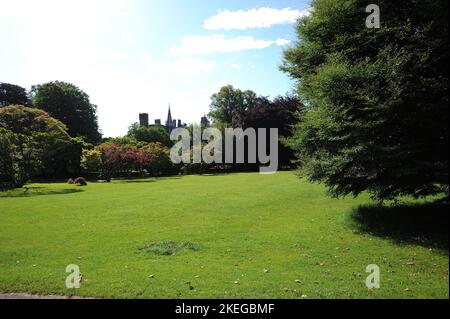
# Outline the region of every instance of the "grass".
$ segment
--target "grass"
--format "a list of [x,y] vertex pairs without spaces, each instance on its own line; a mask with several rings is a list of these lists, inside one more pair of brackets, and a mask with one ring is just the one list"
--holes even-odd
[[148,253],[148,252],[153,253],[157,255],[172,255],[180,251],[187,250],[191,250],[195,251],[199,248],[194,244],[190,242],[184,242],[178,243],[171,241],[164,241],[162,242],[152,243],[141,248],[139,249],[142,251]]
[[[306,183],[287,171],[273,175],[241,174],[150,179],[118,180],[108,183],[90,183],[86,188],[60,183],[30,185],[28,191],[20,190],[0,193],[0,291],[116,298],[449,298],[448,211],[430,204],[411,203],[400,207],[379,207],[366,196],[338,200],[326,197],[324,186]],[[78,264],[84,276],[80,290],[65,289],[65,269],[68,264]],[[381,268],[381,288],[370,291],[365,287],[366,267],[375,263]]]

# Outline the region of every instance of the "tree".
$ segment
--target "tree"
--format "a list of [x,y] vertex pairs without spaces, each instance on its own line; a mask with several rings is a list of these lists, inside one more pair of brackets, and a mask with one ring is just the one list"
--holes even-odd
[[[292,133],[292,127],[297,121],[296,113],[303,107],[295,96],[288,95],[285,97],[279,96],[271,100],[265,97],[260,96],[256,98],[253,107],[246,110],[242,110],[235,113],[235,117],[233,119],[233,127],[245,128],[254,128],[257,133],[259,128],[264,128],[268,129],[273,128],[278,128],[278,132],[281,139],[290,137]],[[279,142],[278,153],[280,167],[291,167],[294,159],[293,151],[287,146]],[[259,165],[254,165],[255,169],[259,168]]]
[[133,138],[139,142],[154,143],[161,143],[169,148],[172,144],[172,141],[170,140],[170,136],[167,132],[163,127],[157,125],[147,126],[142,126],[137,123],[133,123],[129,128],[127,136]]
[[100,150],[96,149],[84,149],[82,153],[81,166],[85,169],[93,172],[97,172],[101,170],[102,162],[102,154]]
[[23,105],[29,105],[30,103],[25,89],[17,85],[6,83],[0,82],[0,107],[4,107],[10,105],[18,104]]
[[[10,141],[21,141],[22,145],[32,145],[35,154],[39,154],[39,171],[34,171],[32,175],[40,175],[46,177],[65,176],[70,173],[76,173],[79,169],[79,162],[82,149],[88,145],[80,138],[72,138],[68,135],[66,126],[59,121],[51,117],[43,110],[31,108],[19,105],[11,105],[0,109],[0,127],[14,134],[18,134],[15,139],[10,139]],[[21,136],[26,136],[30,140],[25,143],[25,138]]]
[[444,192],[448,193],[449,136],[448,131],[449,112],[448,105],[448,2],[444,0],[433,1],[429,0],[404,2],[381,0],[377,2],[382,12],[381,29],[369,29],[365,27],[365,8],[368,2],[360,0],[337,1],[329,0],[314,0],[311,15],[300,20],[297,25],[298,41],[295,46],[285,51],[282,69],[298,82],[298,94],[307,107],[302,113],[290,143],[297,155],[301,174],[313,181],[324,182],[332,195],[339,196],[349,194],[357,195],[366,190],[378,199],[394,199],[399,196],[410,195],[417,197]]
[[90,103],[89,96],[73,84],[57,81],[33,86],[31,90],[31,98],[34,106],[46,111],[53,117],[66,124],[70,135],[74,137],[85,137],[90,143],[98,142],[101,138],[99,131],[96,112],[98,107]]
[[209,116],[213,119],[215,123],[221,123],[231,125],[233,121],[233,118],[236,112],[250,109],[254,106],[255,102],[257,96],[256,93],[250,90],[242,91],[239,89],[235,89],[232,85],[228,85],[221,88],[219,92],[212,95],[211,100]]
[[158,176],[170,173],[173,167],[173,164],[170,158],[170,153],[169,149],[160,143],[149,143],[141,148],[140,158],[140,162],[143,163],[142,166],[144,168],[153,176]]
[[32,137],[22,134],[13,132],[4,128],[0,127],[0,189],[13,188],[21,188],[32,176],[36,174],[42,166],[42,149],[40,149],[38,144]]

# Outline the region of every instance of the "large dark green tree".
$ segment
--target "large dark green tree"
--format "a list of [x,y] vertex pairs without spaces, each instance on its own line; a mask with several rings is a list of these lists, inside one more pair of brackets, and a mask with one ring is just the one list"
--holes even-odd
[[[298,41],[294,46],[286,51],[282,69],[298,82],[298,94],[307,107],[301,116],[290,144],[296,152],[302,175],[313,181],[324,182],[334,196],[350,194],[357,195],[367,190],[377,199],[394,199],[399,196],[410,195],[417,197],[443,192],[448,193],[449,151],[448,60],[448,0],[423,0],[409,1],[313,0],[311,15],[300,20],[297,25]],[[370,3],[376,3],[381,11],[381,27],[377,29],[366,28],[366,6]]]
[[73,84],[57,81],[34,86],[31,90],[32,101],[34,106],[46,111],[53,117],[61,121],[67,125],[70,135],[74,137],[84,137],[90,142],[98,142],[101,138],[98,125],[97,116],[97,107],[90,103],[89,96],[84,92]]
[[25,105],[30,105],[29,100],[27,94],[26,89],[17,85],[13,84],[6,83],[0,82],[0,107],[16,104]]

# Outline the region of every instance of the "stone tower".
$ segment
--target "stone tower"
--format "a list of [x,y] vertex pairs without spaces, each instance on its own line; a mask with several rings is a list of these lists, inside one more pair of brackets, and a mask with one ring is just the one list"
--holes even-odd
[[139,122],[141,126],[149,126],[149,117],[148,113],[140,113],[139,116]]
[[206,116],[206,115],[202,117],[201,118],[201,126],[204,127],[210,127],[210,122]]

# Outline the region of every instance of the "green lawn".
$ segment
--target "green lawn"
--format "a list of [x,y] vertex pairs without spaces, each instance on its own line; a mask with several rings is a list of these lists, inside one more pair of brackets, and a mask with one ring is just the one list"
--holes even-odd
[[[406,216],[404,211],[358,206],[373,204],[367,196],[337,200],[326,196],[324,187],[302,181],[289,172],[281,172],[274,175],[240,174],[128,180],[117,180],[110,183],[91,183],[85,188],[61,183],[29,185],[29,191],[19,190],[0,194],[0,292],[25,292],[103,297],[150,298],[430,298],[449,298],[448,227],[448,213],[432,206],[411,207],[413,219]],[[73,263],[79,265],[83,274],[82,287],[76,291],[65,288],[66,266]],[[370,264],[378,264],[381,270],[381,288],[370,292],[365,286],[365,267]],[[175,242],[162,247],[158,244],[165,241]],[[441,222],[436,214],[443,214]]]

